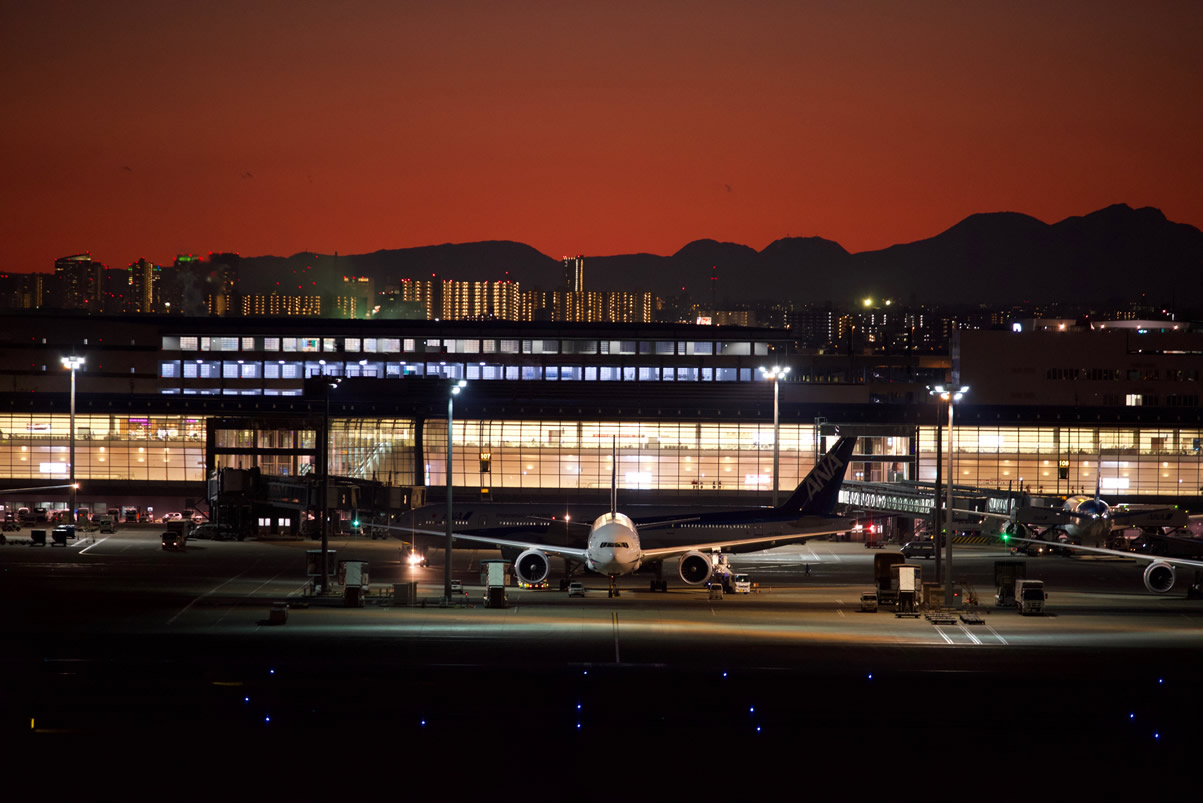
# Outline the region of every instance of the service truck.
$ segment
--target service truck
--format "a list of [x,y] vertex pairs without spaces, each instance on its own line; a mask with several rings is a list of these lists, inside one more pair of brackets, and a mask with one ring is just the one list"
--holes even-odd
[[733,580],[733,592],[737,594],[747,593],[751,593],[751,582],[749,576],[745,574],[735,574]]
[[1018,560],[1001,560],[994,563],[994,584],[996,589],[995,600],[996,607],[1009,607],[1016,604],[1015,594],[1016,580],[1023,579],[1026,575],[1026,561]]
[[921,567],[914,564],[894,564],[891,569],[896,590],[896,597],[895,608],[896,616],[918,616],[920,596],[922,587],[921,578]]
[[367,561],[353,560],[344,560],[339,562],[337,579],[344,589],[344,605],[348,607],[363,607],[370,588],[369,566]]
[[503,560],[483,560],[481,564],[481,581],[484,588],[484,606],[491,608],[503,608],[507,606],[508,600],[506,589],[510,581],[511,562]]
[[1020,613],[1024,615],[1035,614],[1042,614],[1046,597],[1043,580],[1023,579],[1016,579],[1015,584],[1015,603]]
[[892,567],[898,564],[905,563],[906,557],[900,552],[877,553],[874,557],[874,572],[875,584],[879,604],[885,606],[892,606],[896,604],[898,595],[897,583],[898,579],[897,573],[892,571]]

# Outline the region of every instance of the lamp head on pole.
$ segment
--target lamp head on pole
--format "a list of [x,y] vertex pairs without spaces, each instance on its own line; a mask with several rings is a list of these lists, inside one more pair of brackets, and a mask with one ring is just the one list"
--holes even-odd
[[460,380],[454,383],[451,388],[451,395],[457,395],[467,384],[467,380]]
[[762,365],[759,369],[761,373],[766,379],[770,379],[775,381],[786,375],[790,372],[790,367],[773,366],[772,368],[767,368]]
[[928,386],[929,395],[936,396],[942,401],[955,402],[959,402],[969,390],[969,386],[961,386],[957,389],[940,385]]
[[82,367],[85,362],[85,358],[83,357],[73,355],[69,357],[65,356],[61,358],[61,362],[64,368],[74,371]]

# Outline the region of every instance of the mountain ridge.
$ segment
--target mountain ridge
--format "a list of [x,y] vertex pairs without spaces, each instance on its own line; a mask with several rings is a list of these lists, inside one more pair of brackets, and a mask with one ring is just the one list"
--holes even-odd
[[[905,302],[975,303],[985,298],[1001,303],[1075,298],[1084,302],[1101,302],[1142,292],[1158,303],[1173,300],[1203,308],[1203,232],[1192,225],[1170,222],[1159,209],[1116,204],[1049,224],[1021,212],[974,213],[932,237],[871,251],[849,252],[840,243],[820,237],[788,237],[774,240],[759,251],[747,245],[704,238],[691,241],[669,256],[644,253],[584,257],[586,290],[647,290],[666,298],[686,291],[695,302],[720,306],[764,302],[847,303],[866,296],[895,298]],[[313,271],[312,281],[346,275],[370,275],[380,288],[403,279],[442,278],[470,281],[515,280],[527,289],[554,290],[561,284],[561,262],[526,244],[507,239],[387,249],[356,255],[325,255],[303,252],[287,257],[241,257],[239,270],[246,290],[268,289],[277,270]]]

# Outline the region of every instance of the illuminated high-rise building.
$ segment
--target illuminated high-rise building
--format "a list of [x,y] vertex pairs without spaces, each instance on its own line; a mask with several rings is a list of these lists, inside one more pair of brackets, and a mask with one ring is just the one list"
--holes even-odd
[[506,280],[500,281],[465,281],[443,280],[442,287],[441,319],[446,320],[482,320],[486,319],[509,320],[530,320],[521,317],[523,306],[519,283]]
[[426,319],[431,320],[435,317],[434,288],[436,283],[432,280],[424,280],[402,279],[399,284],[399,297],[402,302],[417,302],[422,304],[426,311]]
[[369,317],[376,306],[375,289],[374,279],[364,276],[344,276],[342,280],[341,293],[333,298],[332,306],[335,317],[350,319],[360,319]]
[[320,317],[322,308],[321,296],[316,295],[285,295],[277,293],[267,294],[245,294],[241,296],[241,314],[245,317]]
[[160,291],[159,284],[161,276],[161,268],[142,257],[127,268],[129,290],[126,300],[126,312],[135,313],[154,313],[160,311]]
[[573,292],[556,291],[550,294],[550,316],[552,321],[577,322],[621,322],[640,323],[651,322],[653,314],[653,295],[649,292],[601,291]]
[[583,272],[584,260],[582,254],[575,257],[569,257],[565,256],[563,259],[563,282],[562,289],[571,292],[584,292]]
[[60,258],[55,261],[54,269],[55,281],[57,285],[57,306],[64,309],[100,312],[101,274],[105,266],[91,258],[91,254],[85,253]]

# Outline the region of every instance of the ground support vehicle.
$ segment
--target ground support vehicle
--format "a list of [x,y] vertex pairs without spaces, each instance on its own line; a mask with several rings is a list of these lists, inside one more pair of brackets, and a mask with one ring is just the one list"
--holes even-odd
[[1015,604],[1016,580],[1020,580],[1026,577],[1026,562],[1017,560],[1003,560],[994,562],[994,584],[996,589],[995,600],[996,607],[1009,607]]
[[897,598],[895,604],[895,617],[918,617],[920,596],[922,587],[921,578],[921,567],[913,564],[895,564],[892,568],[892,572],[896,577]]
[[508,604],[507,587],[510,583],[511,565],[509,561],[501,560],[489,560],[481,562],[481,571],[482,583],[485,587],[484,596],[484,606],[491,608],[505,608]]
[[874,555],[874,577],[877,596],[879,604],[885,606],[894,606],[897,600],[897,574],[892,572],[892,566],[905,563],[905,556],[899,552],[886,552]]
[[339,562],[338,581],[343,587],[343,593],[344,605],[348,607],[363,607],[370,588],[369,580],[368,561],[344,560]]
[[162,549],[166,550],[177,551],[184,550],[186,543],[186,536],[182,531],[176,530],[170,530],[162,533],[161,536]]
[[1029,615],[1042,614],[1047,597],[1042,580],[1018,579],[1015,583],[1015,603],[1021,615]]

